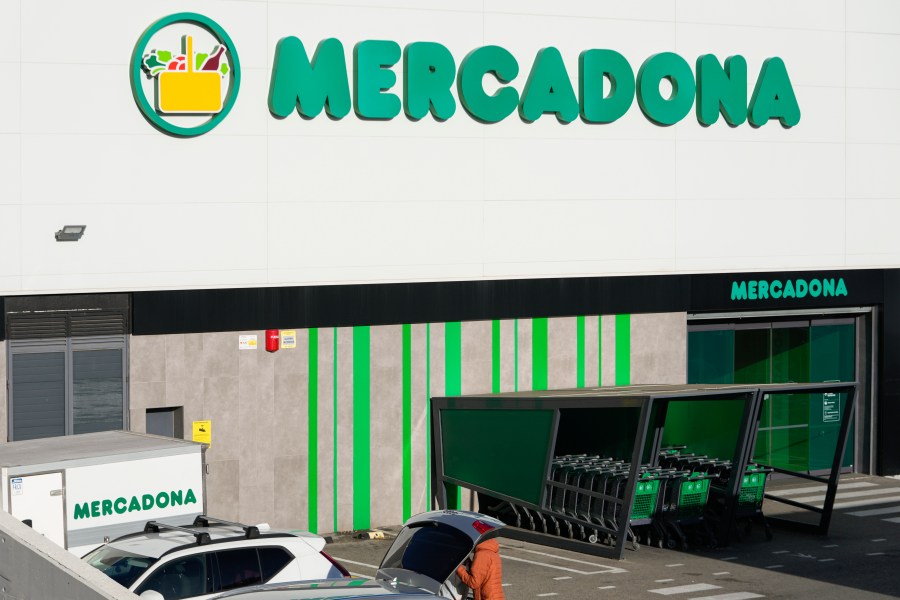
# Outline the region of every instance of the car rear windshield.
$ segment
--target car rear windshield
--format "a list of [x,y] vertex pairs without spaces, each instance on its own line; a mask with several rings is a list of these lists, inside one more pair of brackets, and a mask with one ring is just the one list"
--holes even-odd
[[95,550],[84,557],[84,561],[103,572],[122,586],[128,588],[152,565],[158,560],[154,558],[136,554],[107,545]]
[[444,583],[473,549],[472,540],[463,533],[452,527],[441,523],[430,523],[419,527],[408,527],[403,529],[382,562],[381,569],[407,569],[426,576],[440,583]]

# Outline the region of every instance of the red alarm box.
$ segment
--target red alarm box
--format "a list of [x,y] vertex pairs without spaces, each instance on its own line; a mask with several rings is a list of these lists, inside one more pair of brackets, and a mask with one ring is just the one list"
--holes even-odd
[[279,350],[280,344],[280,330],[276,329],[270,329],[265,331],[265,347],[266,351],[271,352],[275,352]]

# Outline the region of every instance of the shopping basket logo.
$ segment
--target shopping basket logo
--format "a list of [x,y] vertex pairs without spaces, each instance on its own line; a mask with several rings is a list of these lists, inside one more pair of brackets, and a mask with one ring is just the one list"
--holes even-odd
[[239,61],[233,42],[219,25],[205,16],[194,13],[177,13],[156,21],[141,36],[132,55],[131,74],[132,90],[136,103],[147,120],[162,132],[181,137],[192,137],[208,132],[222,121],[231,109],[236,99],[240,81]]

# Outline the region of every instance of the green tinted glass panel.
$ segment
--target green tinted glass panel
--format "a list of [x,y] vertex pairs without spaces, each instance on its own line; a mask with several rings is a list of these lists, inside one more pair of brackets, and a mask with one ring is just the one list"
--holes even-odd
[[[815,382],[826,381],[854,381],[856,377],[855,370],[855,327],[852,323],[844,324],[816,326],[810,328],[810,380]],[[810,449],[810,470],[831,468],[831,461],[838,439],[841,418],[844,414],[846,402],[846,394],[816,394],[810,396],[809,409]],[[852,466],[854,441],[852,422],[842,466]]]
[[663,447],[674,446],[687,446],[685,451],[720,459],[734,459],[745,401],[739,399],[730,400],[670,400],[665,422],[662,443]]
[[693,331],[688,333],[688,383],[730,384],[734,382],[734,345],[735,339],[733,330],[720,330],[718,331]]
[[[758,439],[765,438],[766,444],[757,444],[756,458],[765,463],[788,469],[806,471],[809,458],[809,396],[805,394],[794,394],[764,399],[762,421]],[[772,383],[809,382],[809,328],[805,326],[772,329]]]
[[445,409],[441,411],[444,473],[448,477],[501,494],[539,505],[546,471],[554,414],[553,410],[479,410]]
[[734,332],[735,337],[734,346],[734,383],[741,383],[762,384],[770,382],[770,329],[751,329],[749,330],[738,330]]
[[[693,452],[726,459],[732,458],[735,450],[737,430],[742,412],[742,402],[691,401],[670,402],[664,427],[663,446],[686,445]],[[730,384],[735,382],[735,356],[736,332],[732,329],[711,331],[696,331],[688,333],[688,383]],[[721,419],[723,423],[734,424],[719,428],[715,425]],[[703,423],[698,420],[697,415],[704,415]]]

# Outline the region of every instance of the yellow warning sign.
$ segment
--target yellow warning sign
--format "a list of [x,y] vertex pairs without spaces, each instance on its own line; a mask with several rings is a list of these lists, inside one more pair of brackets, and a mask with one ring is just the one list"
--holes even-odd
[[211,420],[205,420],[203,421],[193,421],[193,434],[192,438],[194,442],[204,443],[210,445],[211,445]]
[[296,348],[297,343],[296,340],[296,330],[281,330],[281,348],[285,348],[289,349]]

